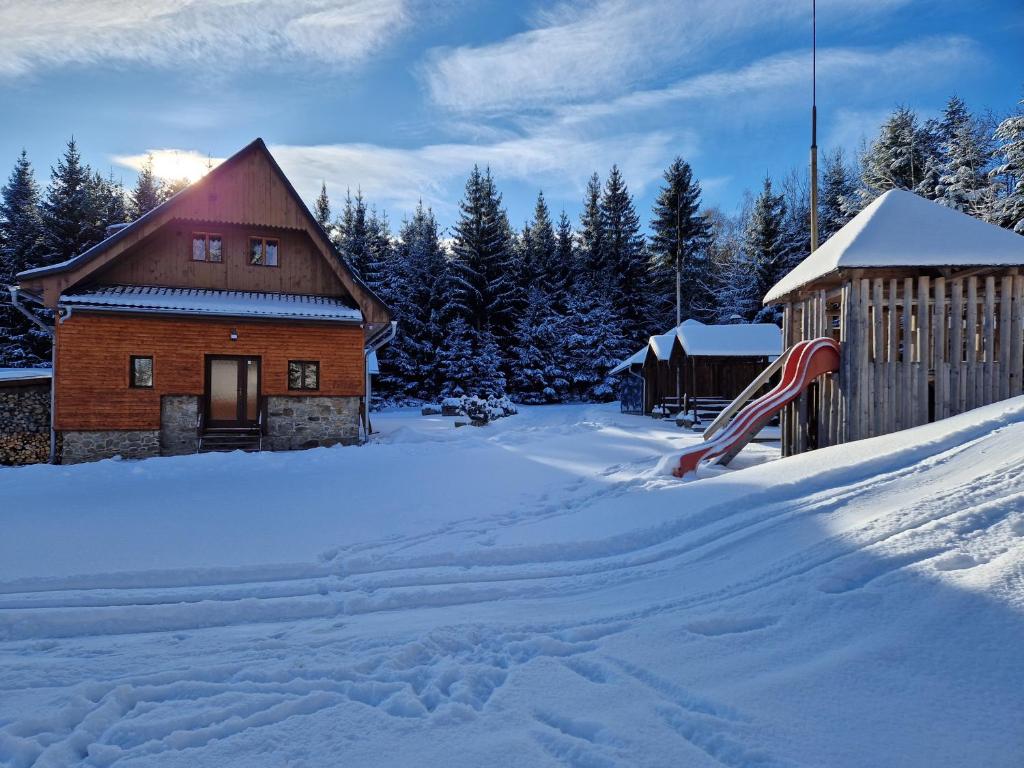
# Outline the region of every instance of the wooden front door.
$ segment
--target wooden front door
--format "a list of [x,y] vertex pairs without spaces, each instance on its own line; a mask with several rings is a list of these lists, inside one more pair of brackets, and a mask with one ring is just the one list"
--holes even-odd
[[260,359],[256,357],[206,356],[206,424],[213,428],[238,428],[255,426],[258,422],[260,386]]

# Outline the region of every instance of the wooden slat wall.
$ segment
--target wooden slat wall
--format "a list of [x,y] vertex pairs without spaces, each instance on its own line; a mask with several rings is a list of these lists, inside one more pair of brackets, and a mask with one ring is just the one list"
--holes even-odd
[[[855,277],[844,282],[841,289],[839,338],[842,350],[839,373],[819,379],[813,406],[803,398],[784,415],[783,447],[784,455],[913,427],[1024,393],[1024,277],[1014,269],[1003,275],[900,278]],[[832,333],[825,293],[817,291],[787,305],[787,321],[784,331],[784,345]]]

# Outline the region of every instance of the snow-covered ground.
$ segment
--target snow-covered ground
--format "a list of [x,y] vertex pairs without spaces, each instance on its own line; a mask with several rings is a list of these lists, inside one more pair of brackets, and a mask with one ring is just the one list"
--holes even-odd
[[907,432],[780,461],[770,444],[748,447],[730,470],[708,468],[697,481],[680,482],[663,474],[664,456],[698,438],[647,418],[620,415],[614,405],[533,408],[484,428],[452,429],[451,420],[400,411],[376,416],[381,435],[373,445],[285,454],[223,455],[0,470],[0,765],[234,766],[441,765],[464,766],[1017,766],[1024,751],[1024,398]]

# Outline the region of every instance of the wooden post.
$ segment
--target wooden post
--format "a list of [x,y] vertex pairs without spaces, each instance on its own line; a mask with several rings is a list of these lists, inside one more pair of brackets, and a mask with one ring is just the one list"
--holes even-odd
[[860,390],[859,395],[860,410],[858,420],[860,432],[859,438],[864,438],[872,435],[872,403],[873,399],[870,354],[870,348],[871,340],[869,322],[870,290],[870,279],[859,279],[859,295],[857,325],[858,346],[857,375]]
[[985,281],[985,299],[983,323],[984,327],[984,337],[985,359],[983,393],[983,398],[979,405],[985,405],[995,402],[997,390],[996,386],[995,355],[995,281],[994,276],[986,276]]
[[912,278],[904,278],[903,285],[902,310],[902,350],[899,382],[901,406],[900,413],[900,429],[906,429],[914,424],[911,410],[914,397],[912,372],[913,366],[913,335],[912,314],[914,302],[913,287],[914,283]]
[[[791,415],[789,407],[784,407],[780,414],[781,452],[782,457],[790,455],[791,427]],[[793,311],[791,302],[787,302],[783,307],[782,344],[783,353],[787,352],[793,343],[791,328]]]
[[965,391],[962,362],[963,352],[963,287],[962,280],[954,279],[951,286],[950,327],[950,362],[951,368],[950,385],[951,389],[949,401],[952,414],[962,413],[965,409]]
[[1024,276],[1016,275],[1013,278],[1013,290],[1011,320],[1011,364],[1010,395],[1015,397],[1022,394],[1024,387]]
[[884,434],[887,415],[886,409],[884,360],[885,356],[883,310],[883,281],[879,278],[875,278],[872,284],[871,312],[872,316],[872,395],[873,405],[872,435]]
[[999,300],[998,342],[999,352],[999,373],[998,400],[1004,400],[1010,398],[1010,382],[1012,367],[1010,359],[1011,355],[1011,317],[1013,286],[1014,278],[1010,275],[1004,275],[1001,280]]
[[966,380],[966,409],[970,410],[978,406],[979,373],[978,366],[978,336],[977,321],[978,313],[977,276],[970,276],[967,281],[966,333],[965,354]]
[[948,417],[948,376],[946,369],[945,338],[946,334],[945,309],[945,277],[937,277],[933,284],[933,318],[932,322],[933,338],[933,359],[934,421]]
[[928,424],[929,416],[929,388],[930,354],[929,312],[930,278],[922,275],[918,280],[918,339],[917,346],[919,354],[919,361],[917,369],[917,387],[915,425]]
[[854,345],[851,338],[852,330],[851,316],[853,299],[852,281],[845,281],[842,286],[841,293],[840,322],[840,368],[838,380],[838,408],[837,443],[844,443],[853,439],[852,422],[853,418],[852,407],[852,396],[850,379],[851,361],[854,351]]

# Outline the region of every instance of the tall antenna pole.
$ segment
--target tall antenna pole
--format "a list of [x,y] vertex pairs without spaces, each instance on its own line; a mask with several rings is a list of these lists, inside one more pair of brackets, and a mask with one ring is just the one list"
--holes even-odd
[[810,249],[813,253],[818,247],[818,183],[817,160],[816,125],[816,0],[812,0],[812,99],[810,165]]

